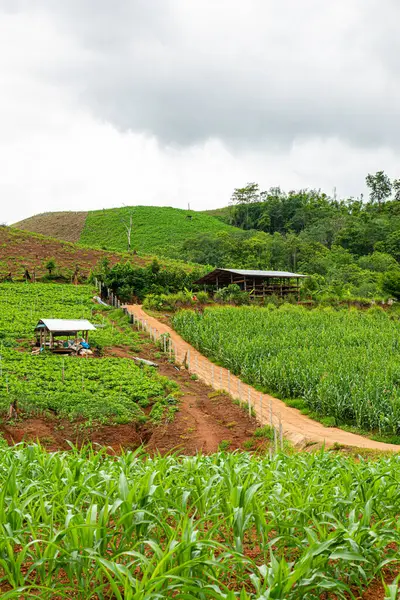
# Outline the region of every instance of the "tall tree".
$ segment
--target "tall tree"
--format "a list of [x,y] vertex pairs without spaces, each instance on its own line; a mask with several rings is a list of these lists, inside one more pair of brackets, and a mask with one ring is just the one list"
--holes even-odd
[[400,179],[397,179],[393,180],[392,186],[394,194],[394,200],[399,201],[400,201]]
[[260,201],[260,197],[259,184],[252,182],[254,183],[248,183],[245,187],[241,188],[235,188],[230,201],[234,204],[247,204]]
[[386,200],[389,198],[392,190],[392,185],[389,177],[383,171],[379,171],[374,175],[368,174],[366,178],[366,183],[370,190],[370,199],[372,203],[378,202],[379,207]]

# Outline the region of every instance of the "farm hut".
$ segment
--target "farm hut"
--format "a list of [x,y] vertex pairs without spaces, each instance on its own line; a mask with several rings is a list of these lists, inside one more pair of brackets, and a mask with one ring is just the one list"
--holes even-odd
[[292,294],[299,295],[300,285],[300,279],[306,277],[305,275],[282,271],[240,270],[242,269],[224,269],[218,268],[204,276],[194,283],[205,286],[205,290],[209,285],[214,291],[232,284],[237,284],[243,290],[249,292],[251,297],[263,297],[274,294],[281,296]]
[[[47,346],[54,352],[70,353],[77,352],[82,348],[88,348],[88,339],[89,331],[93,331],[97,328],[87,320],[51,319],[43,319],[38,322],[35,332],[37,340],[37,345],[43,348]],[[61,338],[63,337],[67,338],[64,342],[55,338]],[[79,338],[84,341],[79,342]]]

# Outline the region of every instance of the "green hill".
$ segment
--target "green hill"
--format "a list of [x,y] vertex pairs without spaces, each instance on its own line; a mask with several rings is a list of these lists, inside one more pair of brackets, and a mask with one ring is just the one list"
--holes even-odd
[[132,215],[131,249],[135,250],[142,254],[154,254],[168,257],[179,258],[183,242],[202,233],[216,233],[220,231],[237,231],[237,229],[225,223],[211,214],[168,207],[136,206],[100,210],[78,213],[69,212],[57,213],[47,213],[29,218],[14,225],[20,229],[33,232],[45,234],[60,239],[70,239],[72,229],[74,240],[86,246],[115,251],[127,251],[127,235],[125,226],[129,224]]
[[220,208],[207,210],[206,211],[202,211],[202,214],[214,217],[223,222],[227,224],[231,223],[230,222],[230,216],[231,206],[228,206]]

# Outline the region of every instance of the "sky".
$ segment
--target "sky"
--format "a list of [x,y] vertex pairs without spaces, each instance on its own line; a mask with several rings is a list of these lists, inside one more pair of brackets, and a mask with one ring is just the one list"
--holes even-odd
[[126,205],[160,205],[203,210],[228,205],[233,189],[257,181],[263,190],[276,185],[284,189],[316,188],[343,198],[365,193],[365,175],[383,169],[393,178],[400,178],[400,3],[396,0],[245,0],[0,0],[0,223],[12,223],[37,213],[61,210],[87,210]]

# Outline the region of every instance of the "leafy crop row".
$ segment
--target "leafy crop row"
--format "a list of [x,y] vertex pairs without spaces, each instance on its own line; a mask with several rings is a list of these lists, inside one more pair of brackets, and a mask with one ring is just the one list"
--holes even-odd
[[9,344],[18,339],[33,340],[35,327],[38,321],[43,318],[80,319],[88,319],[100,328],[90,334],[90,341],[92,345],[98,345],[102,347],[120,345],[128,345],[138,349],[138,335],[130,329],[122,332],[112,324],[112,319],[106,318],[113,315],[107,310],[103,310],[93,302],[93,289],[89,286],[77,286],[54,284],[36,284],[0,284],[0,339]]
[[116,422],[121,423],[144,420],[147,411],[153,420],[160,419],[165,412],[171,412],[175,400],[169,396],[177,390],[177,385],[148,368],[141,369],[128,359],[118,359],[109,357],[84,359],[80,357],[54,355],[48,352],[31,356],[29,342],[34,340],[34,328],[40,318],[88,318],[100,328],[90,333],[89,341],[92,346],[105,347],[123,345],[135,349],[139,348],[139,336],[131,327],[118,325],[123,320],[119,311],[99,310],[92,300],[92,289],[88,286],[77,286],[50,284],[1,284],[0,289],[0,413],[5,414],[11,402],[16,400],[19,408],[25,412],[38,413],[49,411],[63,418],[87,420],[91,422]]
[[219,361],[250,383],[259,385],[283,398],[303,398],[309,408],[320,416],[331,417],[335,423],[355,425],[359,428],[393,434],[400,434],[400,322],[377,308],[367,312],[325,309],[309,311],[301,307],[287,306],[273,310],[251,307],[206,309],[202,315],[190,311],[183,311],[174,317],[174,326],[186,339],[207,355]]

